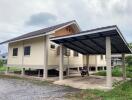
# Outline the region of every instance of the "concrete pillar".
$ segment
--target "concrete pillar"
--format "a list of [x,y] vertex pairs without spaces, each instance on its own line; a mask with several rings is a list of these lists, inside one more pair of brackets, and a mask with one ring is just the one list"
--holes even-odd
[[122,68],[123,80],[126,80],[126,73],[125,60],[125,54],[122,54]]
[[106,37],[106,62],[107,70],[107,74],[106,78],[107,77],[106,82],[107,88],[108,86],[111,90],[112,86],[112,79],[111,66],[111,41],[110,37]]
[[43,78],[46,79],[47,79],[48,74],[47,70],[48,64],[48,48],[49,40],[49,36],[45,36],[44,39],[44,65]]
[[98,66],[95,66],[95,71],[98,72]]
[[71,75],[70,74],[69,64],[67,67],[67,76]]
[[88,72],[88,77],[89,75],[89,55],[87,53],[86,58],[86,64]]
[[9,72],[9,67],[6,67],[5,75],[6,73],[6,76]]
[[80,69],[81,68],[77,67],[78,72],[80,72]]
[[22,68],[21,73],[22,76],[26,75],[25,74],[25,68]]
[[40,75],[40,71],[42,70],[38,69],[38,77],[40,77],[41,73]]
[[64,57],[63,56],[63,45],[61,43],[60,48],[60,64],[59,68],[60,66],[59,71],[59,80],[63,80],[63,63],[64,65],[63,61]]

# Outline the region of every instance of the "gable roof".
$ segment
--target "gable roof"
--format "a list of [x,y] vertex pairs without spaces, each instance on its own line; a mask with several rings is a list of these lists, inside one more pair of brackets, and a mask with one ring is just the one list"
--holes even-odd
[[0,44],[4,44],[4,43],[16,41],[23,40],[27,38],[35,37],[40,36],[47,35],[49,33],[58,29],[60,29],[69,25],[76,24],[78,28],[79,31],[80,29],[77,24],[75,20],[73,20],[68,22],[67,22],[56,25],[42,29],[28,33],[17,37],[12,39],[10,39],[0,43]]

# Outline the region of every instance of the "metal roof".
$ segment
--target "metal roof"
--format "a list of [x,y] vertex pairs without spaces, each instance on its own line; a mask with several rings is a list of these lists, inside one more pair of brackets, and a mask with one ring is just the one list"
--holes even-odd
[[19,40],[27,38],[36,36],[43,35],[47,33],[51,32],[62,27],[67,26],[65,25],[70,25],[74,23],[76,23],[77,24],[75,20],[67,22],[60,24],[56,25],[46,28],[35,31],[22,35],[12,39],[10,39],[0,43],[1,44],[5,43]]
[[111,39],[111,44],[112,54],[128,53],[132,53],[131,52],[130,48],[129,48],[127,43],[120,31],[116,25],[112,25],[114,26],[110,26],[99,28],[93,29],[91,30],[83,31],[79,33],[71,35],[66,35],[62,37],[59,37],[51,38],[52,41],[58,44],[62,44],[66,47],[76,51],[82,54],[105,54],[106,52],[105,38],[108,37],[112,38]]

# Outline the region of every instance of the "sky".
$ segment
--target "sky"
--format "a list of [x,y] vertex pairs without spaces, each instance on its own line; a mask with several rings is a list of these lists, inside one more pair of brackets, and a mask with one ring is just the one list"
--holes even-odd
[[[10,39],[29,32],[40,29],[57,24],[65,22],[72,20],[76,20],[82,30],[87,30],[100,27],[112,25],[117,25],[123,34],[127,42],[132,42],[132,0],[0,0],[0,42]],[[7,44],[5,44],[0,46],[0,51],[2,52],[6,52],[7,50]]]

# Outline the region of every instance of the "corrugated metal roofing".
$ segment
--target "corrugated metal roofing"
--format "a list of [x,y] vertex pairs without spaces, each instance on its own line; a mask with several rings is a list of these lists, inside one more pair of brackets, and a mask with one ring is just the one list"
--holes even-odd
[[105,38],[107,37],[111,37],[111,45],[112,53],[114,54],[127,53],[131,53],[131,52],[130,48],[129,48],[127,43],[120,31],[116,25],[112,25],[114,26],[110,26],[99,28],[94,29],[80,32],[81,33],[71,35],[67,35],[62,37],[59,37],[51,38],[52,41],[58,44],[62,44],[66,47],[76,51],[83,54],[105,54],[106,52]]
[[22,39],[29,37],[38,36],[38,35],[42,35],[55,30],[64,26],[68,25],[68,24],[76,22],[74,19],[73,21],[71,21],[64,23],[53,26],[46,28],[42,29],[32,32],[22,35],[12,39],[5,41],[0,43],[1,44],[8,42],[14,41]]

